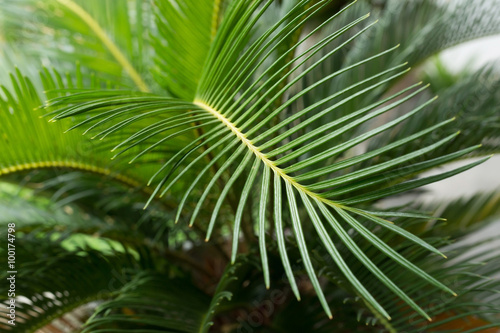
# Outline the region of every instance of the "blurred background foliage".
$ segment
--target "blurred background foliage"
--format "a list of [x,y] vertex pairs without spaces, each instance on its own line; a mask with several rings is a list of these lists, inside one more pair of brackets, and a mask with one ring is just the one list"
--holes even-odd
[[[358,222],[397,252],[459,294],[456,298],[396,265],[357,230],[347,224],[327,234],[358,280],[393,318],[389,320],[363,297],[326,252],[311,223],[303,223],[311,261],[317,269],[321,287],[334,316],[331,321],[324,313],[303,265],[304,257],[289,225],[285,231],[287,251],[302,298],[297,303],[275,237],[267,245],[271,288],[267,290],[257,241],[260,191],[251,192],[244,208],[240,252],[234,264],[230,264],[234,214],[245,179],[236,181],[220,211],[210,242],[205,242],[209,219],[220,191],[211,191],[195,225],[186,227],[204,189],[194,188],[185,205],[187,211],[176,224],[178,202],[199,172],[192,168],[160,199],[146,183],[171,156],[199,137],[197,130],[188,131],[147,154],[136,163],[128,163],[145,149],[136,144],[115,157],[109,150],[147,125],[164,120],[158,114],[115,133],[96,125],[86,137],[81,126],[64,134],[69,127],[88,121],[104,110],[49,123],[41,106],[48,100],[67,97],[68,93],[98,89],[138,91],[191,101],[200,82],[217,29],[222,25],[232,1],[50,0],[0,0],[0,237],[5,241],[8,223],[16,222],[17,302],[17,325],[14,329],[1,320],[0,329],[15,332],[441,332],[500,332],[499,236],[469,239],[471,234],[488,227],[499,218],[500,188],[488,193],[475,192],[453,201],[421,202],[422,190],[410,188],[409,201],[397,193],[397,181],[419,181],[416,175],[455,160],[485,157],[500,151],[500,78],[497,64],[454,72],[436,55],[458,44],[500,33],[500,5],[499,1],[361,0],[313,34],[295,53],[288,49],[351,1],[330,1],[270,56],[253,75],[255,80],[275,61],[282,65],[368,12],[371,16],[320,49],[300,68],[308,68],[324,57],[318,66],[299,79],[277,103],[277,107],[296,93],[306,92],[273,120],[278,124],[306,107],[346,89],[353,98],[345,102],[342,95],[328,100],[324,108],[343,102],[338,110],[308,124],[300,133],[314,132],[317,128],[395,94],[416,81],[430,82],[430,88],[379,116],[314,148],[310,154],[320,153],[408,113],[438,94],[438,99],[408,120],[350,148],[344,155],[327,158],[326,166],[366,153],[379,150],[416,133],[430,132],[331,174],[342,177],[388,162],[461,132],[452,139],[418,157],[337,190],[337,198],[367,211],[386,210],[393,222],[449,256],[447,262],[362,215]],[[253,42],[297,4],[296,0],[274,1],[253,27],[247,42]],[[431,322],[390,292],[359,257],[360,252],[433,318]],[[412,69],[402,75],[380,79],[377,85],[367,80],[406,61]],[[330,74],[351,66],[351,70],[310,91],[304,90]],[[381,182],[391,190],[393,202],[380,197],[366,199],[367,193],[381,193]],[[7,267],[6,242],[1,241],[0,267]],[[382,54],[369,63],[352,65],[398,45],[395,51]],[[351,42],[347,42],[377,18],[379,22]],[[221,187],[230,180],[232,170],[220,176]],[[308,209],[300,204],[298,215],[307,221]],[[7,284],[1,284],[0,299],[7,301]],[[283,210],[283,220],[292,220],[292,213]],[[154,144],[158,139],[149,137],[144,143]],[[432,128],[455,117],[453,123]],[[312,0],[302,10],[320,3]],[[308,116],[312,117],[322,111],[318,107]],[[274,225],[265,232],[273,238]],[[434,217],[420,219],[417,214]],[[5,269],[0,276],[5,281]]]

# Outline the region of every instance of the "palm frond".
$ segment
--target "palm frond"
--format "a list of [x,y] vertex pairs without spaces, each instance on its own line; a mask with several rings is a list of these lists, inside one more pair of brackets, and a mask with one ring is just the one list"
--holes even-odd
[[[83,123],[94,121],[104,128],[100,135],[105,136],[124,129],[135,120],[153,112],[147,110],[172,110],[182,124],[197,121],[190,129],[205,128],[204,134],[177,151],[150,179],[150,183],[163,174],[153,193],[163,195],[190,170],[198,170],[198,175],[184,195],[184,200],[212,166],[217,169],[199,199],[190,219],[192,225],[216,181],[227,171],[229,176],[216,201],[207,230],[207,241],[217,221],[218,213],[228,193],[245,174],[234,219],[232,261],[236,258],[244,208],[255,187],[262,188],[261,213],[268,194],[264,191],[273,183],[276,236],[288,277],[298,298],[298,292],[283,242],[284,224],[281,208],[288,206],[293,230],[303,263],[326,313],[332,316],[309,255],[304,227],[304,218],[298,211],[304,205],[311,222],[329,253],[363,298],[386,318],[391,317],[357,278],[345,261],[336,251],[326,231],[325,224],[344,236],[343,242],[349,242],[349,236],[340,232],[339,225],[352,227],[379,251],[429,284],[453,294],[450,289],[402,256],[360,223],[359,219],[367,219],[439,255],[438,249],[374,213],[355,208],[357,203],[369,202],[405,191],[448,177],[482,163],[484,159],[442,174],[422,179],[407,180],[425,169],[454,160],[473,151],[474,147],[405,167],[406,162],[419,158],[454,139],[457,133],[398,158],[361,169],[353,173],[341,173],[345,167],[375,158],[373,152],[347,158],[344,154],[351,148],[404,122],[425,109],[433,100],[422,103],[411,111],[385,124],[357,135],[326,150],[316,149],[347,131],[358,130],[366,122],[402,104],[426,89],[417,84],[386,98],[361,107],[355,112],[337,118],[334,113],[348,102],[364,94],[370,94],[388,82],[405,74],[403,63],[369,77],[289,115],[291,105],[304,94],[340,75],[351,75],[351,70],[372,62],[396,49],[384,51],[346,67],[290,95],[297,82],[328,58],[328,54],[306,68],[301,67],[330,42],[356,26],[369,16],[363,16],[302,51],[298,51],[286,66],[279,68],[273,64],[262,70],[262,65],[286,37],[298,30],[306,20],[329,1],[322,1],[302,11],[307,1],[301,1],[261,36],[251,38],[252,28],[270,5],[271,1],[237,1],[228,9],[211,45],[198,85],[194,102],[175,98],[138,94],[131,98],[119,91],[81,92],[53,99],[48,105],[55,108],[54,120],[92,113]],[[142,149],[132,161],[186,133],[189,128],[180,127],[168,135],[160,134],[172,128],[160,122],[143,127],[124,141],[108,137],[124,152],[139,145]],[[352,247],[376,278],[422,316],[429,316],[362,253]],[[393,149],[429,132],[425,130],[395,143],[384,150]],[[368,25],[329,53],[339,52],[344,44],[350,43],[372,25]],[[314,121],[333,114],[333,119],[318,127],[310,128]],[[292,45],[292,50],[298,49],[316,30]],[[114,116],[124,117],[119,121],[106,116],[106,110],[112,110]],[[261,249],[265,249],[265,233],[260,231]],[[196,157],[190,156],[204,146],[209,147]],[[285,102],[276,107],[274,101],[288,96]],[[267,274],[266,256],[263,250],[264,275]],[[160,137],[152,144],[142,144],[155,136]],[[210,157],[209,165],[200,166],[202,159]],[[259,220],[259,228],[265,228],[269,221]],[[281,119],[276,125],[270,125],[270,119]],[[436,128],[447,125],[447,120],[436,124]],[[335,98],[341,99],[336,104],[326,105]],[[256,80],[254,74],[260,70],[262,74]],[[282,88],[276,92],[274,88],[281,84]],[[181,201],[179,215],[185,204]],[[318,111],[310,118],[311,110]],[[397,98],[406,92],[404,99]],[[328,159],[335,161],[325,165]]]
[[[436,294],[436,290],[421,288],[419,284],[411,279],[406,281],[418,295],[415,299],[423,302],[434,320],[426,323],[419,319],[409,321],[404,318],[416,318],[412,311],[404,309],[400,317],[390,324],[398,331],[419,332],[422,328],[436,332],[446,332],[459,328],[464,332],[494,331],[500,324],[500,319],[498,315],[500,307],[500,299],[499,295],[500,283],[498,276],[498,259],[490,256],[489,259],[479,259],[486,254],[491,255],[491,249],[481,249],[475,259],[463,255],[481,248],[476,245],[461,245],[453,250],[458,258],[451,263],[439,268],[438,264],[433,268],[428,269],[434,271],[434,275],[439,276],[443,280],[447,280],[454,285],[458,295],[456,298],[437,297],[441,303],[437,306],[435,297],[430,296]],[[428,261],[427,265],[433,265],[432,261]]]
[[225,299],[230,299],[232,295],[227,286],[233,281],[238,279],[239,273],[238,267],[244,263],[239,262],[227,268],[223,274],[212,299],[184,279],[172,279],[158,273],[144,272],[138,275],[120,290],[116,298],[100,305],[93,316],[84,327],[83,332],[134,332],[138,330],[142,332],[183,332],[190,333],[195,332],[206,333],[213,324],[212,319],[220,303]]
[[[64,133],[70,123],[62,124],[48,123],[46,119],[42,119],[38,107],[44,102],[38,94],[32,81],[17,71],[15,75],[10,75],[13,88],[12,92],[3,86],[1,87],[3,94],[0,98],[0,105],[2,154],[0,158],[0,175],[4,175],[38,169],[57,168],[79,170],[96,174],[109,179],[113,179],[133,188],[141,187],[145,180],[143,176],[144,170],[152,166],[147,163],[141,167],[129,167],[127,161],[119,160],[110,161],[111,155],[105,145],[96,145],[93,141],[83,138],[80,131]],[[46,69],[41,75],[42,81],[50,97],[61,96],[54,90],[70,87],[74,84],[81,89],[84,84],[96,88],[102,84],[97,80],[84,82],[85,77],[78,71],[80,81],[75,83],[70,80],[65,82],[57,72],[51,73]]]

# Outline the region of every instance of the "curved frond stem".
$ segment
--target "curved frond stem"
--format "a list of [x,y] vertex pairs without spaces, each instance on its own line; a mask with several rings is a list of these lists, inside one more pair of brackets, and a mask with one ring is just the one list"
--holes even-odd
[[219,17],[220,10],[222,0],[214,0],[213,7],[212,19],[211,28],[211,39],[212,41],[215,37],[217,32]]
[[[251,152],[265,165],[281,176],[281,178],[294,186],[298,190],[302,192],[307,193],[310,197],[319,199],[323,201],[326,200],[317,194],[311,191],[307,188],[297,182],[294,178],[290,176],[282,169],[277,166],[274,161],[270,160],[265,154],[261,152],[259,148],[254,145],[252,141],[248,139],[244,133],[220,113],[216,110],[204,103],[200,101],[196,101],[193,103],[204,109],[210,113],[218,119],[231,130],[231,131],[244,145]],[[328,200],[330,205],[331,204],[337,205],[336,204]]]

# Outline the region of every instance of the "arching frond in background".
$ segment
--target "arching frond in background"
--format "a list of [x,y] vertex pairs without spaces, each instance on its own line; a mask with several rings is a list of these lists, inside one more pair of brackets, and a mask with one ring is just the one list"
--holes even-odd
[[[297,31],[305,21],[327,2],[320,2],[303,11],[305,1],[301,1],[261,36],[256,36],[253,43],[247,45],[254,25],[272,2],[241,1],[232,4],[212,43],[198,86],[194,102],[169,97],[138,95],[128,102],[125,95],[117,91],[103,92],[81,92],[53,99],[48,105],[54,109],[54,120],[92,112],[92,121],[99,121],[106,134],[121,130],[148,111],[136,112],[146,105],[151,109],[174,109],[183,123],[197,120],[196,127],[204,128],[203,144],[194,141],[185,145],[151,177],[150,182],[164,174],[153,193],[163,195],[187,172],[210,153],[210,161],[187,190],[179,207],[178,216],[182,211],[185,200],[212,165],[217,170],[200,196],[189,222],[192,226],[214,184],[225,170],[230,170],[230,176],[217,198],[207,230],[208,240],[216,223],[219,210],[228,192],[241,176],[245,175],[235,214],[232,260],[236,257],[244,207],[255,188],[261,189],[258,227],[262,262],[267,283],[269,273],[266,250],[266,207],[269,196],[274,198],[274,221],[282,259],[297,299],[299,295],[284,245],[283,208],[287,207],[292,229],[306,270],[327,314],[331,313],[310,258],[304,231],[304,218],[299,212],[299,207],[305,207],[312,225],[324,246],[358,293],[384,317],[391,317],[358,279],[337,251],[327,231],[330,227],[348,243],[350,238],[342,228],[347,225],[362,235],[378,250],[428,283],[453,294],[450,289],[407,260],[360,223],[360,219],[367,219],[436,253],[441,253],[430,245],[381,217],[400,213],[378,214],[356,208],[356,204],[376,200],[454,175],[482,162],[482,160],[446,173],[422,179],[406,180],[421,172],[470,153],[474,147],[414,164],[409,163],[454,139],[457,133],[400,157],[349,173],[341,173],[344,168],[373,158],[382,153],[401,146],[448,124],[447,120],[374,151],[356,156],[344,156],[347,150],[401,123],[422,111],[432,100],[423,103],[407,113],[385,124],[357,135],[324,151],[316,151],[317,147],[348,131],[358,130],[361,125],[416,96],[426,88],[417,84],[378,101],[363,106],[356,111],[313,128],[306,127],[326,115],[333,115],[347,103],[361,95],[371,93],[387,82],[406,73],[405,64],[401,64],[356,83],[286,117],[302,95],[338,76],[351,74],[350,70],[369,63],[394,50],[384,51],[333,73],[322,80],[295,92],[291,88],[308,73],[327,59],[327,55],[305,68],[300,67],[329,43],[367,18],[363,16],[300,52],[290,62],[293,67],[269,65],[257,79],[253,76],[285,37]],[[171,142],[171,138],[180,135],[184,129],[180,129],[170,135],[159,135],[171,127],[155,123],[139,130],[127,140],[113,139],[121,152],[142,144],[143,150],[133,160]],[[429,316],[361,252],[354,247],[350,248],[379,281],[421,315]],[[297,42],[291,49],[299,48],[314,31]],[[368,29],[368,25],[344,43],[349,43]],[[103,117],[109,108],[114,109],[114,119]],[[203,145],[209,148],[197,156],[192,154]],[[154,136],[157,141],[149,146],[141,143]],[[277,117],[282,120],[273,126],[269,121]],[[276,93],[273,88],[285,82],[284,86]],[[285,100],[279,107],[274,107],[274,101]],[[337,98],[338,102],[332,105],[326,104]],[[338,52],[342,45],[330,52]],[[362,90],[351,93],[362,85]],[[323,164],[329,158],[333,163]]]
[[[122,222],[114,225],[96,225],[73,216],[61,220],[59,214],[50,219],[51,225],[47,219],[38,220],[30,215],[31,221],[25,228],[40,227],[42,223],[46,229],[59,225],[59,230],[97,232],[103,236],[108,236],[112,233],[122,241],[133,240],[130,230],[138,231],[147,238],[154,239],[175,238],[181,228],[173,227],[173,215],[164,211],[173,208],[172,203],[168,198],[156,203],[147,211],[143,211],[144,203],[151,193],[145,186],[150,172],[160,167],[163,155],[151,154],[148,161],[140,165],[129,165],[126,154],[111,161],[110,147],[103,143],[98,143],[82,135],[78,130],[65,133],[72,122],[62,123],[50,123],[41,117],[42,113],[38,108],[43,101],[37,92],[34,84],[18,70],[11,78],[12,91],[2,85],[2,96],[0,96],[0,117],[2,125],[0,129],[0,174],[4,180],[36,184],[38,193],[52,196],[51,200],[61,207],[76,202],[85,210],[100,218],[113,221],[117,219]],[[64,95],[59,89],[82,89],[86,87],[98,88],[108,83],[83,75],[77,66],[77,78],[63,79],[58,72],[45,69],[39,74],[48,98]],[[23,221],[27,213],[24,202],[15,208],[11,204],[7,205],[8,211],[1,213],[6,219],[9,211],[16,213],[10,216],[11,220]],[[118,216],[126,212],[126,218]]]
[[148,69],[151,65],[151,49],[148,34],[152,28],[152,14],[150,6],[145,6],[143,1],[115,0],[92,1],[72,0],[55,0],[43,1],[23,0],[14,2],[6,0],[1,0],[0,5],[2,9],[3,37],[11,44],[20,48],[26,62],[42,60],[43,65],[57,65],[70,71],[76,59],[85,67],[120,85],[133,86],[143,91],[148,91],[151,80]]
[[[454,175],[483,162],[486,157],[446,172],[420,178],[423,172],[462,158],[481,156],[498,150],[497,77],[492,68],[441,81],[438,88],[408,83],[409,65],[420,65],[433,54],[456,43],[499,32],[498,7],[486,7],[486,0],[443,3],[429,0],[383,1],[381,6],[362,0],[344,7],[345,1],[319,0],[172,0],[144,2],[137,0],[0,0],[0,153],[0,224],[16,222],[18,261],[27,267],[19,276],[24,297],[19,303],[26,330],[31,331],[91,300],[107,300],[90,306],[95,312],[84,327],[85,331],[122,332],[137,331],[228,332],[245,326],[255,312],[269,309],[254,302],[273,296],[276,287],[287,291],[262,322],[262,329],[320,332],[343,331],[448,331],[461,324],[469,333],[498,326],[498,279],[497,261],[476,246],[452,245],[444,236],[462,236],[496,217],[496,193],[432,207],[412,205],[381,210],[378,201]],[[119,271],[119,284],[102,295],[98,290]],[[455,256],[450,264],[439,256],[444,253]],[[439,308],[428,295],[439,295]],[[58,273],[56,284],[46,283]],[[437,81],[431,74],[424,81]],[[76,276],[82,265],[87,271]]]

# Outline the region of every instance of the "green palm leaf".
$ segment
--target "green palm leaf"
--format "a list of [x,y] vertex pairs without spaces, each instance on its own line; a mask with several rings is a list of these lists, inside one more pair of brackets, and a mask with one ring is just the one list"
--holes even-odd
[[[367,18],[363,16],[302,51],[297,51],[285,66],[278,67],[284,57],[272,58],[276,50],[286,37],[296,32],[306,20],[329,1],[322,1],[302,11],[307,1],[301,1],[261,36],[252,37],[252,29],[270,5],[271,1],[240,1],[231,3],[212,43],[197,86],[197,90],[193,101],[168,97],[123,93],[117,91],[97,92],[81,92],[53,99],[48,105],[55,108],[54,120],[91,112],[92,116],[80,124],[98,121],[101,136],[106,137],[124,152],[133,147],[142,149],[132,161],[180,137],[190,129],[189,122],[196,122],[191,128],[204,128],[203,134],[180,149],[151,177],[150,183],[163,174],[153,193],[163,195],[190,170],[201,170],[186,193],[185,199],[212,166],[217,170],[201,194],[191,217],[192,224],[217,180],[227,171],[230,175],[220,192],[208,226],[207,241],[217,221],[218,211],[229,192],[246,175],[235,212],[232,260],[236,257],[241,223],[245,206],[254,188],[262,188],[261,199],[267,198],[266,189],[271,184],[270,175],[274,174],[274,199],[277,236],[283,262],[292,285],[294,280],[283,244],[283,223],[280,210],[286,205],[281,201],[287,200],[294,234],[307,272],[327,314],[331,314],[310,258],[303,229],[306,222],[299,212],[304,205],[324,245],[353,285],[372,307],[389,319],[388,314],[377,300],[366,291],[335,250],[325,231],[323,219],[316,213],[318,208],[329,223],[336,227],[340,224],[353,228],[381,252],[425,281],[449,293],[453,292],[386,244],[357,220],[367,219],[435,253],[439,251],[412,234],[373,213],[356,208],[355,204],[382,198],[448,177],[479,164],[482,160],[443,174],[422,179],[410,180],[418,173],[470,153],[475,147],[407,166],[407,162],[423,156],[454,139],[457,133],[396,159],[361,169],[353,174],[333,172],[373,157],[373,152],[344,160],[346,152],[357,145],[404,122],[423,111],[433,100],[424,103],[405,114],[383,125],[360,133],[363,124],[416,96],[424,90],[418,83],[383,100],[371,103],[343,116],[335,117],[335,112],[350,101],[375,92],[382,86],[407,72],[401,64],[367,78],[301,109],[290,117],[284,116],[300,97],[339,75],[344,75],[395,50],[393,49],[379,53],[337,71],[322,80],[296,91],[296,84],[307,74],[360,35],[372,25],[367,26],[317,61],[303,68],[304,64],[327,45]],[[125,129],[139,119],[158,111],[165,118],[158,123],[150,124],[137,131],[124,141],[111,135]],[[352,247],[383,283],[416,311],[428,318],[427,314],[389,279],[375,269],[368,259]],[[358,134],[323,151],[317,149],[345,132]],[[291,47],[294,51],[313,34],[314,30]],[[266,255],[262,250],[264,274],[268,275]],[[334,119],[311,128],[317,119]],[[265,248],[264,231],[260,229],[261,249]],[[399,141],[391,149],[411,141],[413,137]],[[202,169],[199,165],[207,156],[211,161]],[[265,228],[266,223],[261,212],[259,228]],[[275,61],[264,69],[260,66],[271,59]],[[113,110],[113,118],[105,118],[107,110]],[[447,120],[437,124],[436,128],[447,125]],[[274,126],[270,121],[275,119],[281,119]],[[155,137],[157,142],[144,144]],[[414,135],[423,137],[425,130]],[[376,190],[365,191],[376,184]],[[398,98],[404,93],[410,93],[405,98]],[[285,101],[275,107],[277,100]],[[327,160],[335,162],[324,165]],[[175,120],[179,125],[170,125]]]

